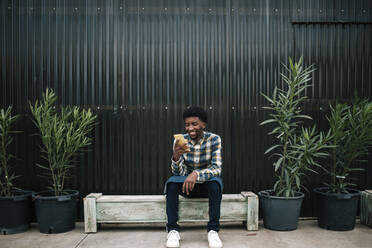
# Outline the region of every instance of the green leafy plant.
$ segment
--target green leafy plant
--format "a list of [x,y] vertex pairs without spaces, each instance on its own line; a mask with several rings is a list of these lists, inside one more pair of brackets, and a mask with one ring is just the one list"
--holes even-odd
[[351,105],[344,103],[337,103],[334,107],[330,106],[331,110],[331,114],[327,118],[330,125],[330,131],[332,134],[332,138],[329,142],[333,147],[331,150],[331,164],[330,168],[325,170],[329,173],[332,182],[328,183],[325,183],[332,193],[348,193],[347,188],[353,186],[357,185],[351,182],[356,179],[351,177],[351,173],[354,171],[360,171],[364,169],[355,167],[355,162],[364,162],[360,159],[369,154],[369,149],[372,144],[372,103],[365,100],[356,99]]
[[306,171],[315,172],[312,167],[322,167],[316,160],[328,156],[323,150],[329,148],[328,141],[330,137],[330,131],[326,135],[321,132],[317,132],[315,125],[311,128],[303,127],[303,123],[304,119],[313,119],[309,116],[301,114],[300,105],[308,98],[304,95],[306,88],[311,87],[308,83],[311,79],[311,74],[314,70],[313,66],[303,67],[302,60],[302,56],[299,61],[294,63],[291,58],[289,59],[290,67],[284,66],[289,75],[280,74],[286,86],[284,90],[275,87],[272,97],[262,94],[269,103],[269,106],[263,108],[270,110],[270,119],[264,121],[259,125],[274,124],[274,129],[268,134],[274,136],[278,143],[266,150],[265,154],[272,153],[277,159],[273,164],[275,172],[276,181],[273,187],[273,191],[276,196],[283,196],[288,197],[295,196],[295,191],[300,191],[303,187],[302,180]]
[[76,154],[83,148],[91,144],[91,139],[88,135],[93,128],[97,116],[93,114],[90,109],[86,110],[75,107],[63,107],[57,112],[54,105],[57,99],[55,94],[52,89],[47,89],[43,96],[42,101],[38,101],[33,105],[30,104],[31,111],[34,118],[33,121],[39,130],[42,143],[41,152],[42,150],[42,157],[49,163],[46,165],[36,164],[46,172],[42,176],[46,177],[51,182],[50,190],[53,190],[55,195],[58,196],[63,194],[65,179],[71,177],[71,169],[74,165]]
[[12,115],[12,107],[10,106],[5,110],[0,108],[0,164],[1,162],[0,171],[0,196],[11,196],[12,194],[11,190],[16,188],[13,185],[13,181],[18,177],[11,171],[10,160],[15,157],[8,152],[9,147],[13,140],[12,134],[18,132],[10,130],[12,125],[20,116],[18,115]]

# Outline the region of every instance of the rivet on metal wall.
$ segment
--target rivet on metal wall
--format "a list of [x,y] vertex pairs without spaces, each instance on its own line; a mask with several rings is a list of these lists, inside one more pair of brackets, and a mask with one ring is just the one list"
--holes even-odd
[[121,10],[124,8],[121,6],[118,8]]
[[11,10],[13,8],[10,6],[8,6],[8,9]]
[[343,11],[345,10],[341,9],[341,13],[345,12]]
[[256,8],[253,8],[253,12],[256,12]]
[[190,8],[185,9],[188,11],[189,9]]
[[297,12],[301,12],[301,9],[297,9]]
[[167,11],[167,8],[164,8],[165,11]]
[[142,8],[142,10],[145,10],[145,8]]
[[169,107],[165,106],[165,110],[169,109],[167,108]]
[[234,11],[234,9],[231,10]]
[[212,110],[212,106],[210,106],[209,109]]
[[57,8],[53,8],[53,11],[57,10],[55,9]]
[[363,13],[366,13],[366,10],[364,8]]
[[318,11],[321,13],[324,11],[321,9]]
[[123,109],[123,106],[120,106],[120,109]]
[[254,106],[254,110],[258,109],[256,108],[258,107]]
[[97,11],[100,11],[102,9],[98,8],[97,7]]
[[275,12],[278,12],[278,9],[275,9]]
[[75,11],[79,10],[77,9],[79,8],[75,8]]
[[322,107],[319,108],[321,112],[323,109]]
[[232,109],[235,110],[235,107],[233,105]]
[[97,107],[98,111],[100,108],[98,105]]

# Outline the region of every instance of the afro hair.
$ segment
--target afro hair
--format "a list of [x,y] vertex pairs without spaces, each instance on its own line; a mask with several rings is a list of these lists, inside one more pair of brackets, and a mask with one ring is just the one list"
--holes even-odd
[[199,117],[199,119],[205,123],[207,123],[207,121],[208,117],[206,112],[203,108],[195,106],[194,106],[187,108],[183,113],[183,120],[184,120],[189,117]]

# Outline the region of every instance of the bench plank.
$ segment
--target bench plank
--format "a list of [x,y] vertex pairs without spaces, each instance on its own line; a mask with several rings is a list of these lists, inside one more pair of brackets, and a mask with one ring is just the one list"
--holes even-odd
[[127,202],[100,202],[97,206],[97,221],[127,221],[131,222],[136,221],[144,221],[165,222],[166,220],[165,215],[166,217],[164,202],[157,202],[145,201],[139,204],[138,202],[129,201]]
[[[124,202],[122,201],[129,202],[165,202],[167,198],[163,195],[105,195],[98,198],[97,197],[97,202]],[[239,194],[223,194],[222,199],[222,201],[235,201],[242,202],[246,201],[245,197]],[[188,198],[181,196],[179,196],[179,201],[195,201],[208,202],[208,198]]]
[[105,195],[96,200],[98,201],[97,202],[142,202],[165,202],[165,196],[161,195]]
[[[183,201],[185,202],[180,202],[179,207],[179,221],[186,221],[190,219],[196,219],[202,221],[209,221],[209,213],[208,215],[209,209],[208,202],[188,201]],[[224,219],[229,219],[229,220],[233,219],[240,220],[246,220],[246,204],[236,204],[236,202],[231,202],[221,201],[221,214],[220,221],[224,221]]]

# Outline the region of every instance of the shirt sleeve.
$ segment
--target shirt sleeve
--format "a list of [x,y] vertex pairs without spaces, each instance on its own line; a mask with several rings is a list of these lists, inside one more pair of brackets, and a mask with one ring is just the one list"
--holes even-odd
[[212,139],[212,146],[211,144],[212,154],[211,163],[207,168],[199,170],[197,169],[194,171],[198,174],[197,181],[199,182],[203,182],[207,181],[211,178],[213,177],[220,176],[221,175],[222,165],[222,154],[221,152],[222,148],[222,144],[221,139],[218,135]]
[[171,163],[171,170],[173,175],[178,176],[183,176],[185,173],[184,163],[184,159],[182,155],[178,161],[174,161],[172,156]]
[[[171,170],[173,175],[178,176],[182,176],[184,175],[186,170],[185,171],[184,158],[185,157],[181,156],[178,161],[174,161],[172,155],[171,162]],[[174,151],[175,141],[174,139],[173,147],[173,151]]]

